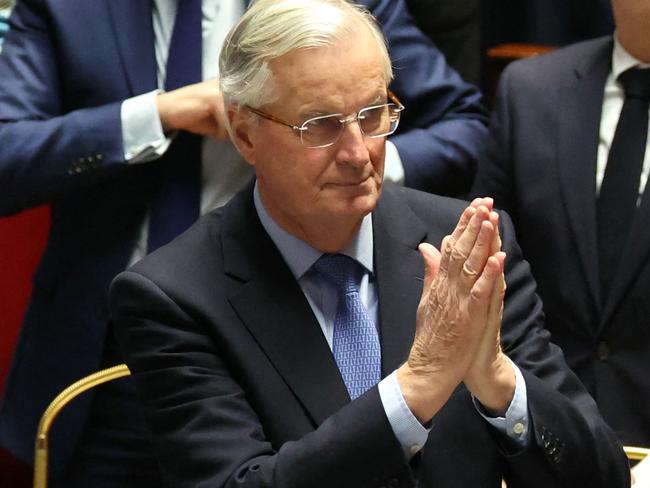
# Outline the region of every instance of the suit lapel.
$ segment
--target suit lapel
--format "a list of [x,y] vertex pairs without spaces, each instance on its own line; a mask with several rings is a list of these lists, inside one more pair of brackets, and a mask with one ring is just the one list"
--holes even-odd
[[427,230],[425,226],[409,207],[395,195],[396,188],[386,185],[377,209],[373,214],[374,242],[374,263],[378,285],[379,303],[380,336],[382,353],[382,376],[386,376],[400,365],[407,358],[414,336],[416,311],[423,284],[423,261],[417,249],[418,244],[424,240]]
[[574,239],[579,252],[589,291],[596,309],[600,308],[597,245],[595,180],[599,129],[605,81],[610,69],[611,43],[606,43],[592,61],[576,68],[566,86],[560,88],[558,106],[564,107],[558,125],[558,151],[557,162],[561,179],[561,190]]
[[[225,272],[244,283],[229,298],[230,303],[246,327],[317,425],[348,403],[350,399],[333,356],[309,305],[301,290],[277,249],[261,225],[252,201],[252,188],[248,189],[237,196],[225,209],[222,237]],[[375,269],[378,282],[383,375],[390,373],[406,359],[414,334],[415,314],[422,286],[423,268],[417,247],[426,235],[426,228],[407,206],[394,196],[394,190],[387,187],[373,216]]]
[[152,22],[152,0],[106,0],[112,20],[112,24],[120,53],[123,69],[127,78],[132,95],[137,95],[157,88],[157,71],[154,46],[154,36]]
[[350,399],[333,356],[309,305],[300,288],[276,247],[263,229],[253,205],[251,188],[241,193],[228,205],[224,218],[224,229],[222,240],[226,273],[244,281],[244,285],[228,299],[246,327],[317,425],[348,403]]

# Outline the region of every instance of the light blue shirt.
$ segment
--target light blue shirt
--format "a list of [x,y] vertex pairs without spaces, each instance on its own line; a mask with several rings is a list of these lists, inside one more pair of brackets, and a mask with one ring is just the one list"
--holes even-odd
[[[337,309],[338,293],[333,285],[309,272],[311,267],[323,253],[282,229],[267,212],[261,200],[256,183],[254,190],[254,202],[257,213],[264,228],[280,252],[306,297],[311,308],[331,349],[332,345],[334,324]],[[407,459],[411,459],[426,443],[431,428],[425,428],[410,411],[403,397],[394,371],[380,382],[378,386],[381,400],[388,419]],[[368,214],[363,220],[358,232],[342,253],[358,261],[364,270],[359,292],[362,301],[374,323],[379,323],[377,286],[374,278],[372,214]],[[526,388],[524,379],[519,370],[513,363],[516,379],[516,387],[514,397],[504,417],[494,418],[485,416],[476,402],[477,411],[492,425],[522,446],[526,444],[528,437],[528,418]]]

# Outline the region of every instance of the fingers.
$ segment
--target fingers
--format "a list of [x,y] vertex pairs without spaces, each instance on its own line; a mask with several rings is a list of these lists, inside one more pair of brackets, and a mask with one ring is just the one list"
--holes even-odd
[[472,216],[475,214],[476,210],[482,206],[486,208],[488,212],[491,212],[493,207],[493,199],[489,197],[484,198],[475,198],[463,212],[456,227],[450,236],[455,240],[458,240],[466,228]]
[[[460,278],[464,291],[468,291],[474,283],[482,271],[488,256],[492,244],[494,228],[489,221],[489,212],[486,207],[480,206],[474,213],[461,236],[457,240],[451,239],[451,251],[448,258],[449,262],[447,267],[449,279],[453,282]],[[449,248],[449,244],[445,249]]]
[[484,206],[491,212],[493,209],[493,199],[490,197],[478,197],[480,198],[475,198],[470,204],[470,206],[477,208],[480,206]]
[[480,223],[480,230],[467,258],[464,262],[458,278],[461,290],[465,291],[469,291],[476,282],[483,271],[489,256],[494,240],[494,226],[488,221],[484,221]]
[[463,212],[456,227],[452,233],[450,237],[456,242],[462,235],[471,219],[474,215],[478,207],[471,206],[470,204]]
[[[477,279],[483,268],[488,256],[500,252],[501,242],[498,230],[499,220],[498,214],[492,210],[493,202],[491,198],[475,198],[463,212],[456,227],[450,236],[445,237],[441,245],[442,256],[440,266],[440,277],[449,277],[452,281],[459,277],[464,288],[467,292]],[[483,224],[486,220],[490,225]]]
[[[495,256],[490,256],[487,260],[484,269],[472,287],[470,293],[471,299],[469,305],[469,312],[472,317],[484,317],[486,327],[487,323],[486,317],[491,308],[493,294],[500,276],[502,275],[501,264],[500,260]],[[482,332],[486,332],[484,328]],[[482,334],[484,338],[486,334]]]
[[491,254],[495,254],[501,250],[502,242],[500,237],[499,228],[499,216],[497,212],[491,210],[490,214],[489,219],[493,226],[495,230],[495,234],[491,249]]
[[424,261],[425,268],[424,285],[425,290],[429,289],[433,280],[438,273],[441,259],[441,254],[435,247],[427,243],[423,243],[419,245],[418,249]]
[[[470,204],[472,207],[477,208],[480,206],[486,207],[490,213],[490,220],[494,226],[498,236],[498,214],[494,210],[493,204],[494,204],[493,198],[489,197],[482,197],[480,198],[475,198]],[[492,248],[492,254],[498,252],[501,248],[501,242],[500,237],[497,237]]]
[[485,333],[488,337],[488,345],[496,344],[497,349],[499,346],[499,334],[501,325],[505,292],[506,287],[504,274],[505,252],[497,252],[491,259],[497,259],[499,268],[499,274],[495,282],[490,299],[487,318],[487,324]]
[[505,289],[505,282],[503,273],[505,253],[500,252],[488,258],[483,274],[477,281],[471,292],[472,300],[470,308],[472,314],[485,313],[485,325],[475,352],[472,363],[465,376],[464,381],[469,390],[487,407],[491,408],[495,412],[502,412],[504,404],[510,404],[509,390],[495,395],[500,389],[491,390],[489,386],[496,378],[503,378],[502,373],[508,369],[504,364],[500,341],[500,331],[503,308],[503,300]]
[[178,130],[183,130],[204,136],[208,136],[218,139],[224,139],[227,135],[225,128],[225,119],[222,94],[214,80],[208,80],[159,94],[156,98],[158,113],[164,132],[168,133]]

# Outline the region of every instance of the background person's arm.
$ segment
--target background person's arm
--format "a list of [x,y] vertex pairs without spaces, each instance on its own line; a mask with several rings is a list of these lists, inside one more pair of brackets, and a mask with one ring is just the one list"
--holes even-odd
[[482,104],[482,96],[475,87],[464,82],[447,64],[442,54],[415,24],[402,0],[365,0],[360,2],[367,6],[376,17],[387,40],[394,71],[394,79],[390,87],[406,106],[397,133],[390,138],[397,148],[405,173],[405,186],[444,195],[461,195],[468,191],[473,179],[477,163],[487,138],[487,113]]

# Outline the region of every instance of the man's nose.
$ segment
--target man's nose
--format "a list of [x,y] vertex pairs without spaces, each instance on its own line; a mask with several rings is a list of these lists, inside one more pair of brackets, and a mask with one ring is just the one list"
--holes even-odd
[[339,148],[337,152],[337,162],[362,167],[367,164],[370,158],[369,152],[365,142],[365,137],[356,118],[348,118],[343,128],[338,144]]

